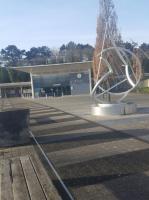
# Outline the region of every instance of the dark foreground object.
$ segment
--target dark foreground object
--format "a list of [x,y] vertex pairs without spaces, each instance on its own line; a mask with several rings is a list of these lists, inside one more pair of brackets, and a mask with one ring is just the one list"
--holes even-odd
[[27,143],[30,142],[29,131],[29,109],[8,109],[10,110],[5,110],[0,112],[0,147],[9,146],[14,146],[19,144],[23,144],[22,145]]

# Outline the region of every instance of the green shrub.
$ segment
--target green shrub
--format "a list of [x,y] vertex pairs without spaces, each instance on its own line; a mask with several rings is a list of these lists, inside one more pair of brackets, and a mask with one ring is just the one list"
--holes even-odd
[[134,90],[132,91],[135,92],[143,93],[147,94],[148,93],[149,95],[149,87],[139,87]]

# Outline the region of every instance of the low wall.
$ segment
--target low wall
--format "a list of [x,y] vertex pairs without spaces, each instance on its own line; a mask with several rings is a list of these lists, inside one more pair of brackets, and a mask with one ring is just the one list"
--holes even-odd
[[22,145],[26,143],[30,142],[29,129],[29,109],[8,109],[10,110],[5,110],[0,112],[0,147]]

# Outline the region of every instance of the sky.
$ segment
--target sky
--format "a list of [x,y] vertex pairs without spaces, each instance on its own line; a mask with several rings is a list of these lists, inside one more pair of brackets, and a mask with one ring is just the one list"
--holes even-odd
[[[0,49],[4,48],[11,44],[16,45],[18,48],[27,50],[34,46],[36,47],[45,45],[51,48],[56,48],[71,41],[78,43],[95,45],[96,35],[96,27],[97,19],[99,8],[99,0],[31,0],[0,0]],[[123,41],[134,41],[140,44],[144,42],[149,43],[149,0],[113,0],[115,7],[116,12],[118,16],[118,27],[122,35]]]

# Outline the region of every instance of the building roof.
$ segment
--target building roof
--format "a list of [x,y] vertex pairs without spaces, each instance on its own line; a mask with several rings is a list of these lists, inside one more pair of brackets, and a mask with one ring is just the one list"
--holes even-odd
[[82,62],[68,63],[54,64],[44,65],[28,66],[15,67],[11,67],[11,69],[13,69],[24,72],[28,73],[37,74],[35,75],[42,74],[57,74],[70,73],[81,72],[92,68],[92,61],[88,61],[86,62]]
[[13,82],[11,83],[2,83],[0,84],[0,88],[11,88],[20,87],[27,86],[31,86],[31,82]]

